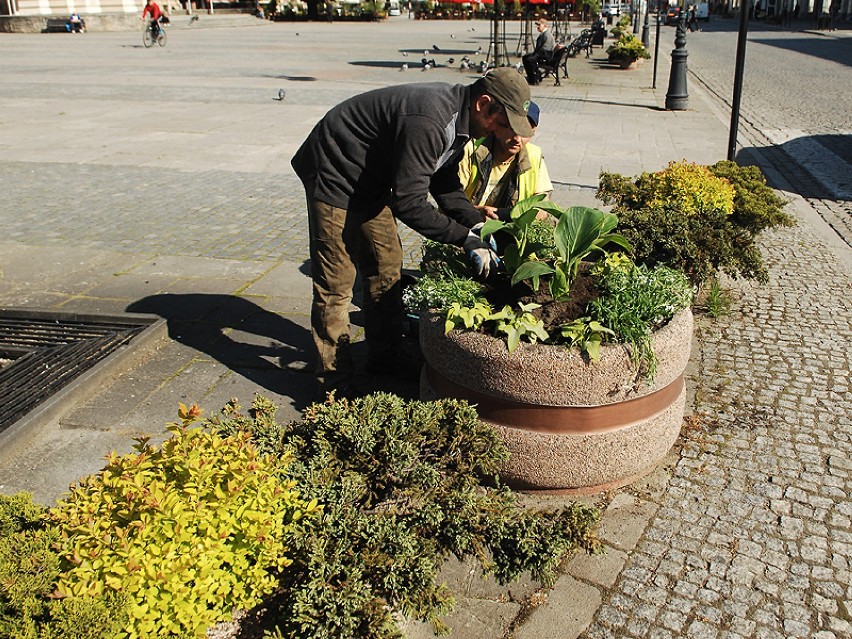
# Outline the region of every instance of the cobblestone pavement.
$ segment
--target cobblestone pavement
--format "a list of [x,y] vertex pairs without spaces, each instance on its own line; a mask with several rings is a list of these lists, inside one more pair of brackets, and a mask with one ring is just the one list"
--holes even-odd
[[[386,25],[273,25],[244,31],[175,32],[164,50],[142,50],[138,34],[87,34],[84,39],[0,38],[0,305],[31,305],[46,300],[57,309],[123,308],[149,291],[168,294],[227,291],[229,299],[253,300],[255,317],[305,323],[304,312],[289,296],[307,296],[304,279],[289,279],[306,258],[302,189],[289,171],[289,156],[309,128],[336,100],[369,87],[424,78],[395,71],[433,43],[470,51],[483,42],[484,23],[431,24],[404,20]],[[842,220],[850,202],[833,198],[827,189],[817,192],[781,155],[759,125],[789,128],[768,109],[786,96],[780,88],[764,105],[749,105],[755,159],[769,162],[791,194],[800,226],[780,229],[761,238],[770,273],[769,285],[727,281],[734,299],[730,311],[717,320],[699,320],[689,384],[693,403],[680,443],[653,477],[600,498],[607,507],[601,532],[608,554],[598,558],[574,557],[546,597],[525,581],[508,590],[476,583],[463,566],[465,587],[450,623],[458,639],[842,639],[852,636],[852,393],[850,393],[850,248],[828,242],[820,218],[806,213],[819,206]],[[651,91],[649,67],[634,73],[614,73],[597,63],[601,52],[572,62],[564,87],[537,87],[533,95],[543,105],[544,144],[559,198],[592,203],[595,179],[600,168],[632,174],[657,169],[671,159],[711,162],[725,157],[726,123],[710,101],[716,64],[699,65],[700,40],[734,50],[723,33],[692,35],[690,67],[706,83],[695,87],[689,112],[663,112],[664,90]],[[54,438],[86,436],[100,459],[107,430],[119,436],[140,428],[139,422],[171,415],[174,404],[205,391],[208,402],[260,385],[283,392],[280,368],[266,361],[261,375],[232,355],[271,359],[270,353],[289,347],[289,354],[305,347],[274,332],[227,322],[231,360],[181,338],[180,332],[140,371],[108,390]],[[103,265],[102,282],[78,282],[77,272],[32,255],[76,253]],[[0,490],[34,483],[44,453],[0,470]],[[824,70],[818,55],[795,57],[795,68]],[[837,130],[808,129],[814,135],[849,132],[848,119]],[[454,80],[460,76],[440,69],[433,79]],[[67,82],[68,68],[80,69],[80,82]],[[113,415],[118,424],[84,425]],[[409,628],[409,639],[422,639],[422,628]],[[280,103],[272,101],[282,85],[288,96]],[[790,108],[806,106],[806,100],[792,99]]]

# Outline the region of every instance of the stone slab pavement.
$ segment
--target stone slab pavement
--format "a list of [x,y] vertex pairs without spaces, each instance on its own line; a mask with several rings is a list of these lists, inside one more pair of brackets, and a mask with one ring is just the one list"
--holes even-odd
[[[488,48],[488,22],[408,20],[404,15],[382,23],[254,24],[255,28],[174,29],[165,48],[143,49],[139,32],[89,33],[79,37],[19,34],[0,36],[0,306],[98,313],[145,312],[167,319],[169,336],[85,402],[0,453],[0,492],[28,491],[50,504],[76,479],[99,468],[109,450],[127,451],[135,435],[162,437],[164,424],[175,419],[178,402],[197,402],[210,413],[235,396],[246,406],[257,391],[279,403],[281,420],[295,419],[312,398],[308,320],[310,298],[303,193],[288,164],[291,155],[316,121],[340,99],[376,87],[415,81],[471,82],[476,76],[447,62]],[[529,580],[501,587],[464,563],[446,567],[447,578],[461,596],[449,623],[459,639],[537,638],[838,638],[852,636],[852,506],[850,502],[850,250],[771,168],[772,183],[790,197],[800,226],[767,233],[761,242],[772,276],[767,287],[731,280],[732,307],[721,319],[699,318],[689,375],[690,403],[681,439],[658,470],[628,488],[588,498],[606,509],[600,532],[608,551],[600,557],[569,557],[550,592]],[[691,86],[688,110],[664,110],[674,30],[664,29],[655,89],[652,60],[633,72],[610,69],[601,50],[569,62],[571,77],[558,88],[547,82],[532,91],[543,112],[539,134],[560,204],[592,204],[600,170],[636,174],[681,159],[710,164],[726,156],[728,117],[700,88]],[[418,389],[366,377],[372,387],[415,397]],[[409,269],[417,266],[417,237],[403,227]],[[427,72],[418,68],[424,51],[442,65]],[[509,23],[507,49],[514,53],[519,26]],[[431,635],[422,625],[407,624],[410,639]],[[564,497],[524,496],[533,503],[559,504]],[[760,148],[743,150],[743,161],[761,162]],[[352,321],[360,337],[360,313],[356,302]]]

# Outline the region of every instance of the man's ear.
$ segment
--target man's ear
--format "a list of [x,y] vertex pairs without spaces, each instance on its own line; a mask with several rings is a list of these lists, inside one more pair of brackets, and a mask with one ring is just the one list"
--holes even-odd
[[487,94],[482,94],[474,100],[473,105],[474,112],[480,113],[484,115],[488,114],[490,108],[494,101],[493,97]]

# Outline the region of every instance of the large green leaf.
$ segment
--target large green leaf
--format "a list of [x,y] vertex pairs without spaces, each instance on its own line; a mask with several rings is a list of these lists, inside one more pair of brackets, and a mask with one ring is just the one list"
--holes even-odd
[[538,287],[538,278],[544,275],[548,275],[554,273],[555,269],[547,263],[536,261],[523,263],[514,273],[511,282],[513,286],[522,280],[533,279],[533,287],[536,291]]
[[606,214],[600,210],[587,207],[572,207],[560,218],[555,231],[555,237],[556,247],[563,261],[571,267],[574,263],[578,262],[595,247],[595,243],[600,237]]

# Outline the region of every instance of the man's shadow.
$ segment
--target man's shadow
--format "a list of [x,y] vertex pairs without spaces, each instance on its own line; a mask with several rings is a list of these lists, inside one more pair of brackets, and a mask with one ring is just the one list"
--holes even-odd
[[[154,314],[166,319],[170,338],[203,353],[271,393],[290,398],[292,407],[300,412],[318,399],[314,376],[314,348],[307,314],[302,325],[267,310],[247,299],[233,295],[196,293],[190,294],[174,294],[164,293],[143,298],[129,305],[126,310],[130,312]],[[359,368],[356,381],[363,392],[389,392],[408,399],[418,399],[420,385],[389,377],[368,375]],[[352,349],[354,359],[362,364],[366,359],[366,344],[359,340]],[[352,315],[353,322],[357,322],[361,312]]]
[[267,310],[247,299],[233,295],[196,293],[190,294],[176,294],[164,293],[143,298],[129,305],[126,311],[154,314],[166,319],[170,338],[205,354],[271,393],[292,398],[292,406],[300,411],[314,400],[312,369],[307,361],[311,359],[312,344],[307,317],[304,326]]

